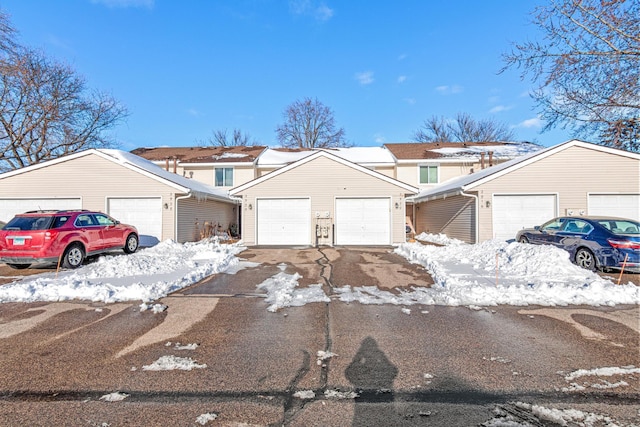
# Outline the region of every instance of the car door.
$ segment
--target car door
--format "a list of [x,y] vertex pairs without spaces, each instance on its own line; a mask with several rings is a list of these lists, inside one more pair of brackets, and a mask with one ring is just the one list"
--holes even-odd
[[566,250],[572,254],[579,246],[583,246],[588,238],[589,233],[593,230],[593,226],[583,219],[577,218],[570,218],[565,223],[563,228],[556,235],[556,245],[561,248]]
[[544,224],[538,229],[538,233],[535,233],[530,240],[532,243],[541,244],[557,244],[557,240],[556,233],[561,230],[565,222],[566,218],[556,218]]
[[121,229],[117,226],[116,221],[107,215],[106,214],[96,213],[94,216],[100,226],[102,236],[103,244],[103,248],[120,247],[124,245],[124,240]]
[[86,244],[86,252],[89,253],[103,249],[104,245],[102,234],[102,228],[98,223],[94,215],[82,213],[77,216],[74,225],[82,234],[84,236]]

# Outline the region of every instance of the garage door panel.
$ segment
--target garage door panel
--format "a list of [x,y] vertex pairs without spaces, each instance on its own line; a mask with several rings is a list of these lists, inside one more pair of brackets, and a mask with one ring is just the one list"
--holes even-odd
[[343,245],[385,245],[390,244],[390,202],[388,198],[350,198],[346,199],[336,199],[336,244]]
[[612,216],[628,218],[640,221],[640,194],[589,194],[589,215],[608,216]]
[[311,219],[309,199],[297,199],[261,199],[257,200],[257,244],[262,245],[310,245],[310,227]]
[[493,200],[493,228],[494,238],[501,240],[507,240],[514,239],[519,230],[539,225],[556,216],[557,199],[556,195],[494,195]]
[[107,210],[110,215],[121,222],[135,226],[138,230],[141,246],[151,246],[159,242],[162,237],[162,198],[108,198],[107,203]]
[[82,202],[81,198],[45,198],[23,199],[7,199],[0,199],[0,221],[8,222],[15,214],[33,210],[63,210],[82,209]]

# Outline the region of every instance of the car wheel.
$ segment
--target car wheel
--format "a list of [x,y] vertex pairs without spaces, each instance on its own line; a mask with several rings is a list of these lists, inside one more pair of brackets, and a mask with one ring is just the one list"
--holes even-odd
[[585,248],[581,248],[576,252],[575,259],[575,263],[579,266],[583,268],[594,272],[597,268],[597,264],[596,259],[593,253],[589,250]]
[[81,245],[76,243],[69,246],[65,251],[63,258],[62,264],[63,268],[74,269],[80,267],[84,261],[85,255],[84,251]]
[[29,268],[31,264],[19,264],[7,263],[8,266],[14,269],[24,269]]
[[529,243],[529,241],[527,237],[525,236],[521,236],[518,241],[521,243]]
[[124,248],[123,249],[125,253],[130,254],[135,252],[138,248],[139,240],[138,241],[138,236],[132,233],[127,237]]

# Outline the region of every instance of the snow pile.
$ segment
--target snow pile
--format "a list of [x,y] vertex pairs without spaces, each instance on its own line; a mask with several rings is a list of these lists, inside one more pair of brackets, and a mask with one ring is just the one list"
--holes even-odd
[[[640,368],[636,368],[635,366],[625,366],[623,367],[611,367],[597,368],[589,370],[582,369],[572,372],[564,377],[569,384],[569,387],[565,387],[560,390],[567,392],[570,391],[584,391],[589,387],[602,390],[629,386],[629,383],[623,380],[613,383],[598,377],[624,376],[622,375],[632,376],[635,374],[640,374]],[[584,381],[580,384],[574,381],[575,380],[584,377],[597,377],[598,382],[594,382],[592,383]]]
[[448,237],[447,235],[442,233],[438,234],[426,233],[424,232],[414,237],[415,239],[420,241],[434,243],[441,245],[464,244],[464,242],[460,240],[453,238]]
[[43,274],[0,287],[0,302],[58,301],[79,299],[109,303],[121,301],[153,301],[194,283],[212,274],[224,271],[239,262],[235,255],[245,248],[236,244],[221,244],[215,239],[198,242],[181,244],[168,240],[148,249],[144,249],[130,255],[102,256],[94,263],[82,267],[77,270]]
[[208,367],[206,364],[198,364],[190,358],[184,358],[178,357],[171,355],[166,356],[162,356],[156,361],[149,365],[144,365],[141,369],[148,371],[184,370],[201,369]]
[[306,288],[295,289],[298,285],[298,281],[302,276],[297,273],[290,275],[282,271],[267,279],[256,287],[267,292],[266,302],[272,304],[266,309],[271,312],[275,312],[281,308],[293,306],[302,306],[308,303],[315,302],[330,302],[330,300],[323,291],[320,284],[311,285]]
[[352,289],[348,286],[339,290],[341,300],[377,304],[387,303],[408,305],[417,304],[458,306],[463,305],[487,306],[505,304],[522,306],[532,304],[547,306],[584,304],[593,305],[637,304],[640,299],[640,288],[632,284],[616,285],[592,272],[583,269],[571,263],[567,252],[553,246],[533,245],[491,240],[476,245],[462,244],[452,244],[442,247],[412,243],[402,244],[394,251],[412,262],[422,264],[431,274],[435,283],[431,288],[415,288],[411,291],[401,291],[397,294],[366,287]]
[[196,419],[195,422],[201,425],[206,425],[209,421],[213,421],[217,419],[218,415],[215,413],[207,413],[199,415]]
[[114,393],[107,394],[100,397],[100,400],[103,400],[109,402],[116,402],[121,401],[129,397],[129,394],[117,392],[112,392]]
[[616,421],[610,417],[604,415],[585,412],[574,409],[558,409],[529,404],[518,402],[516,406],[529,411],[539,419],[552,422],[562,426],[575,425],[589,427],[593,427],[597,425],[602,425],[613,426],[618,425]]

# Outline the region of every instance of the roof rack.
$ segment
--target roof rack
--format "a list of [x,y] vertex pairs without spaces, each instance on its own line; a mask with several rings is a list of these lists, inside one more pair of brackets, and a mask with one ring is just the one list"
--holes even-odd
[[43,210],[33,210],[24,212],[25,214],[42,213],[58,213],[79,212],[90,212],[89,210],[83,209],[72,209],[64,210],[48,209],[50,210],[45,209]]

